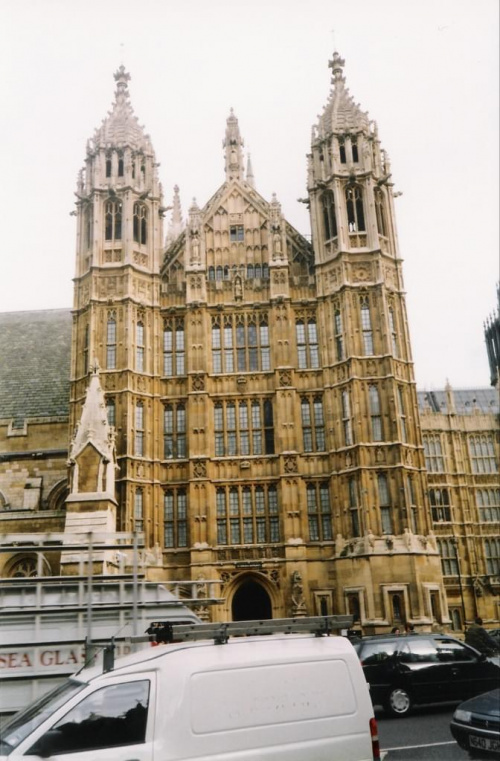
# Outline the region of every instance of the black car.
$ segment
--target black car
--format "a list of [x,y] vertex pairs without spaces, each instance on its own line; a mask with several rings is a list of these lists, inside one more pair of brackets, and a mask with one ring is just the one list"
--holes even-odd
[[500,688],[499,688],[462,702],[455,710],[450,727],[452,735],[461,747],[468,751],[471,758],[495,758],[500,759]]
[[366,637],[353,644],[361,661],[366,679],[370,686],[370,694],[374,705],[382,705],[392,716],[403,716],[408,714],[414,704],[457,702],[470,698],[495,688],[500,682],[500,666],[473,648],[449,636],[429,633],[416,635],[393,635]]

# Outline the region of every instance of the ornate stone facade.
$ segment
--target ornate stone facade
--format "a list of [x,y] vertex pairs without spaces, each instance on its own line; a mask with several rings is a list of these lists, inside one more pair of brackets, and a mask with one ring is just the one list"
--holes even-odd
[[[163,234],[164,205],[153,148],[131,109],[126,71],[119,69],[114,106],[89,145],[77,192],[77,258],[73,320],[69,426],[72,432],[81,416],[92,363],[96,358],[116,447],[116,530],[144,532],[146,547],[155,549],[155,565],[145,572],[160,580],[206,579],[218,581],[223,603],[211,609],[214,618],[224,619],[350,612],[367,633],[408,621],[420,627],[459,625],[480,609],[484,618],[498,619],[493,587],[477,572],[483,588],[481,604],[472,609],[472,598],[466,589],[461,619],[450,619],[449,602],[456,608],[456,585],[442,571],[435,517],[430,508],[428,474],[413,368],[395,220],[391,168],[375,126],[347,92],[340,56],[332,58],[332,90],[313,134],[309,158],[307,200],[311,215],[312,245],[287,222],[275,195],[269,202],[258,193],[251,168],[244,169],[243,144],[236,115],[230,112],[224,140],[225,181],[202,209],[193,201],[184,225],[177,186],[165,244]],[[475,542],[471,533],[461,570],[465,588]],[[424,411],[424,425],[434,426]]]

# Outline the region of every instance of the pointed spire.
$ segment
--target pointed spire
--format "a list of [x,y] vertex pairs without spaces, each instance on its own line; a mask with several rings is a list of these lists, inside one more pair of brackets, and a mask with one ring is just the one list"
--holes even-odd
[[91,370],[90,379],[80,419],[70,449],[70,460],[74,460],[87,444],[91,443],[104,458],[109,461],[113,460],[114,444],[114,436],[113,431],[108,421],[103,391],[99,380],[99,365],[95,359]]
[[241,137],[237,118],[234,114],[232,107],[227,122],[225,137],[223,144],[225,151],[225,166],[226,182],[235,179],[240,180],[244,179],[244,175],[243,154],[242,149],[244,145],[244,141]]
[[251,155],[249,152],[247,155],[247,161],[246,180],[249,185],[253,188],[255,188],[255,181],[251,159]]
[[128,84],[131,78],[129,74],[122,64],[113,76],[116,82],[115,99],[111,109],[101,125],[96,131],[89,147],[95,149],[102,147],[120,147],[128,145],[135,149],[141,149],[149,154],[153,152],[150,136],[145,133],[144,127],[140,125],[131,105]]
[[174,187],[174,195],[172,205],[172,213],[166,237],[166,245],[170,245],[181,233],[183,229],[183,223],[180,198],[179,192],[179,188],[176,184]]
[[367,112],[362,111],[358,103],[356,104],[345,85],[344,67],[345,62],[336,50],[328,64],[332,71],[331,83],[332,87],[329,98],[322,115],[319,117],[318,130],[320,134],[327,134],[331,132],[343,133],[362,130],[369,132],[369,121]]

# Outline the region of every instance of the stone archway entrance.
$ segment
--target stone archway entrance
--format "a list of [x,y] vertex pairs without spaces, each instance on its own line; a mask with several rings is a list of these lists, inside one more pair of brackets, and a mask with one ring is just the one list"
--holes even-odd
[[271,600],[267,592],[261,584],[254,580],[249,580],[242,583],[234,594],[232,602],[232,620],[236,621],[272,619],[272,607]]

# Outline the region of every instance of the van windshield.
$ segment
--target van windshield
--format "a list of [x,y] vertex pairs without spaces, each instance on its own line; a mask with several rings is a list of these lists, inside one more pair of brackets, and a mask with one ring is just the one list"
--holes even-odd
[[39,698],[39,699],[17,714],[3,726],[0,732],[0,754],[7,755],[16,747],[33,731],[39,726],[62,705],[87,686],[87,684],[70,678]]

